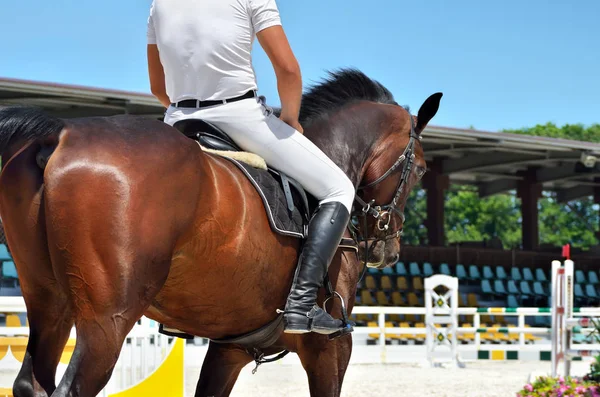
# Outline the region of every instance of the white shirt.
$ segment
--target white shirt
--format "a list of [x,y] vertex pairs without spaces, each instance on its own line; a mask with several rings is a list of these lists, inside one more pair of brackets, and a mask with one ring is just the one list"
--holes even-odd
[[281,25],[279,12],[275,0],[154,0],[150,11],[147,34],[148,44],[157,44],[165,74],[167,95],[173,103],[186,99],[217,100],[235,97],[257,88],[251,53],[256,34],[262,30],[275,25]]

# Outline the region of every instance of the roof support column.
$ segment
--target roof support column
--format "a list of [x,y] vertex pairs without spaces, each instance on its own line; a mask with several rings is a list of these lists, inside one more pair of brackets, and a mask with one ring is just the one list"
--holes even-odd
[[517,195],[521,200],[522,234],[522,242],[523,250],[536,250],[539,246],[539,220],[538,201],[542,194],[542,185],[536,181],[536,173],[534,168],[530,168],[526,172],[522,173],[523,180],[518,182]]
[[[594,203],[596,204],[600,204],[600,187],[594,187]],[[597,239],[600,244],[600,228],[599,231],[595,233]],[[599,183],[600,183],[600,178],[594,178],[594,182]]]
[[444,221],[445,215],[444,211],[445,193],[449,186],[449,176],[442,174],[441,159],[436,157],[429,165],[429,169],[423,180],[423,187],[427,193],[427,214],[426,225],[428,232],[428,245],[433,246],[443,246],[445,243],[445,225]]

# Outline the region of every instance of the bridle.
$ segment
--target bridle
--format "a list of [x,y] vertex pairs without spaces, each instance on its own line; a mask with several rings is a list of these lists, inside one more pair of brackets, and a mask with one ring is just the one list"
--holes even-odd
[[[355,211],[353,215],[362,218],[362,233],[350,222],[349,229],[355,243],[365,242],[364,268],[360,280],[366,271],[371,244],[380,241],[385,241],[398,238],[403,234],[403,228],[405,220],[404,212],[398,208],[398,201],[403,193],[414,163],[415,155],[414,147],[417,140],[421,141],[421,138],[415,131],[414,121],[412,116],[410,116],[410,135],[409,142],[403,152],[393,165],[382,175],[374,181],[366,185],[358,187],[355,197],[355,201],[363,207]],[[395,172],[401,164],[404,164],[396,191],[390,203],[385,205],[379,205],[375,203],[375,199],[368,202],[364,201],[358,194],[359,191],[375,186],[383,181]],[[367,232],[367,220],[369,215],[377,219],[377,226],[378,230],[388,232],[392,217],[395,213],[400,219],[400,227],[395,231],[391,233],[387,233],[384,237],[378,237],[374,236],[365,238],[362,234]]]

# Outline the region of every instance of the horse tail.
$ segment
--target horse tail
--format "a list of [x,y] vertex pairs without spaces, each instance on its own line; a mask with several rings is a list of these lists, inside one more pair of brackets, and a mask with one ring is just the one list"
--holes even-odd
[[50,137],[55,136],[63,130],[66,123],[62,120],[51,116],[45,113],[39,108],[22,106],[13,106],[11,107],[0,108],[0,154],[3,155],[8,148],[12,146],[14,152],[19,150],[30,142],[35,141],[41,141]]

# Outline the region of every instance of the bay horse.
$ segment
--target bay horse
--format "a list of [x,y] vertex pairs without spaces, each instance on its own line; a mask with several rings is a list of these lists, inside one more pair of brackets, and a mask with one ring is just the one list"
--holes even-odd
[[[274,321],[287,299],[302,240],[273,232],[260,197],[245,175],[228,159],[202,151],[195,142],[161,121],[139,116],[96,117],[62,120],[25,106],[0,109],[0,152],[3,160],[0,181],[0,213],[15,261],[27,310],[30,332],[25,358],[13,387],[15,397],[46,396],[93,396],[100,392],[110,378],[126,335],[143,315],[172,328],[210,340],[195,396],[229,396],[241,369],[254,358],[242,344],[214,342],[250,332]],[[389,90],[356,69],[341,69],[304,94],[300,120],[307,135],[350,177],[357,189],[355,217],[365,222],[350,222],[346,236],[357,241],[357,251],[340,247],[329,270],[330,282],[351,312],[362,267],[359,255],[372,267],[383,268],[397,261],[407,195],[427,170],[419,135],[438,109],[442,93],[433,94],[423,103],[416,117],[397,104]],[[278,332],[273,343],[261,352],[270,355],[286,350],[297,353],[308,376],[311,396],[339,396],[352,348],[351,334],[331,340],[320,334],[291,335]],[[56,387],[56,367],[73,325],[77,333],[76,347],[63,377]],[[341,300],[334,300],[329,312],[339,315],[342,309]]]

